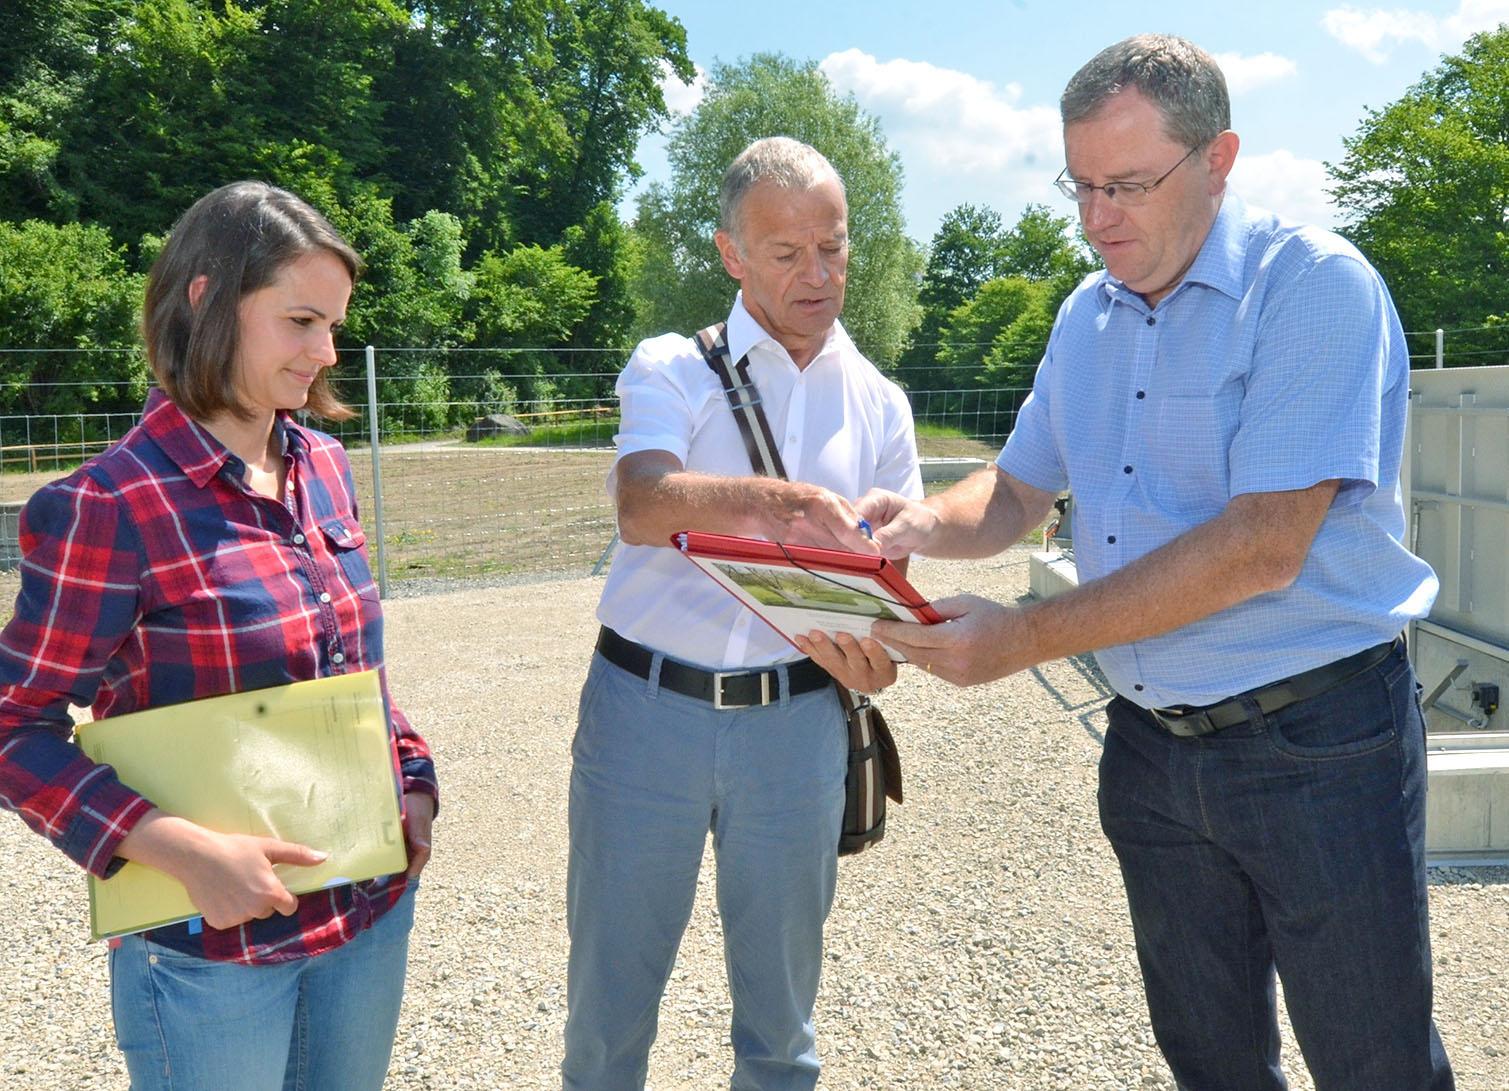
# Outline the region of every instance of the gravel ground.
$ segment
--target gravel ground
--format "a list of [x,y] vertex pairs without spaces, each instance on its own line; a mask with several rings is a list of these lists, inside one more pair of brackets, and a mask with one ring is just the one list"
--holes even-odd
[[[1171,1089],[1173,1085],[1151,1041],[1116,866],[1094,818],[1094,780],[1107,690],[1089,662],[1074,659],[967,692],[907,673],[883,700],[904,756],[908,802],[892,809],[888,837],[878,848],[842,863],[817,1015],[825,1087],[913,1089]],[[388,604],[392,690],[438,752],[444,804],[412,945],[410,982],[389,1088],[555,1088],[564,1010],[564,888],[566,787],[576,696],[588,659],[599,580],[578,579],[395,599]],[[0,821],[0,850],[9,861],[0,906],[13,931],[0,983],[0,1088],[125,1087],[110,1028],[104,948],[87,940],[84,883],[76,869],[17,822]],[[1434,870],[1431,889],[1440,1024],[1464,1091],[1509,1089],[1509,869]],[[691,1091],[726,1086],[728,1008],[709,866],[664,1004],[649,1080],[654,1091]],[[1026,591],[1026,552],[1013,551],[987,563],[916,563],[916,584],[936,596],[967,588],[1008,601]],[[1286,1028],[1286,1050],[1295,1089],[1309,1088]]]

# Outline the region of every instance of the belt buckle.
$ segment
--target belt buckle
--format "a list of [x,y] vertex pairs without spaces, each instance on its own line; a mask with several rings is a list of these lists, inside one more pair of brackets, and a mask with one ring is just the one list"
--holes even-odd
[[1208,711],[1204,709],[1183,711],[1172,709],[1149,709],[1151,713],[1163,729],[1176,737],[1191,738],[1202,737],[1218,730],[1210,719]]
[[751,672],[744,671],[732,672],[713,672],[714,689],[713,703],[715,710],[739,710],[751,707],[762,707],[770,703],[770,681],[772,671],[758,671],[760,681],[760,699],[758,706],[752,703],[733,704],[725,702],[723,694],[723,682],[728,678],[748,676]]

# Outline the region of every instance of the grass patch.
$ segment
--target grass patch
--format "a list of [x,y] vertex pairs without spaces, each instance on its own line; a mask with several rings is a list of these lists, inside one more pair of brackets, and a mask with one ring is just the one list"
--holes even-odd
[[619,426],[619,417],[615,417],[542,425],[534,428],[526,435],[499,435],[478,440],[474,445],[480,447],[546,446],[551,447],[610,447]]

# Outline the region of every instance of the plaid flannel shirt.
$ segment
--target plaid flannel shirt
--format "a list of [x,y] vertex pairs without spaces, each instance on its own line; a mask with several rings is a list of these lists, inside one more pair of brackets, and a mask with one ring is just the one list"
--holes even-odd
[[[287,503],[255,494],[243,484],[245,465],[155,389],[138,424],[106,452],[34,494],[23,512],[21,587],[14,616],[0,635],[0,801],[89,872],[106,878],[123,864],[115,849],[153,805],[72,745],[69,705],[91,706],[96,719],[156,706],[374,668],[380,670],[385,700],[381,609],[357,518],[353,484],[345,451],[332,438],[279,416],[287,479]],[[321,953],[354,937],[395,903],[407,884],[401,874],[301,896],[297,912],[222,930],[177,925],[153,930],[148,937],[174,949],[216,960],[266,964]],[[403,791],[437,794],[433,763],[426,744],[391,700],[387,701]]]

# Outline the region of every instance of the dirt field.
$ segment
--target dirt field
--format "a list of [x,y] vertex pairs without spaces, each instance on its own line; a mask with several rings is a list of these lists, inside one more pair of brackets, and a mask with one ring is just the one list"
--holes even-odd
[[[383,516],[381,534],[390,583],[422,579],[443,581],[504,581],[548,575],[586,575],[612,541],[615,519],[603,485],[612,460],[612,450],[480,447],[458,443],[441,446],[425,444],[387,448],[382,453]],[[374,542],[378,533],[371,454],[364,448],[349,452],[360,499],[362,524]],[[922,437],[922,457],[995,457],[996,448],[970,439]],[[0,474],[0,501],[22,501],[58,473]]]

